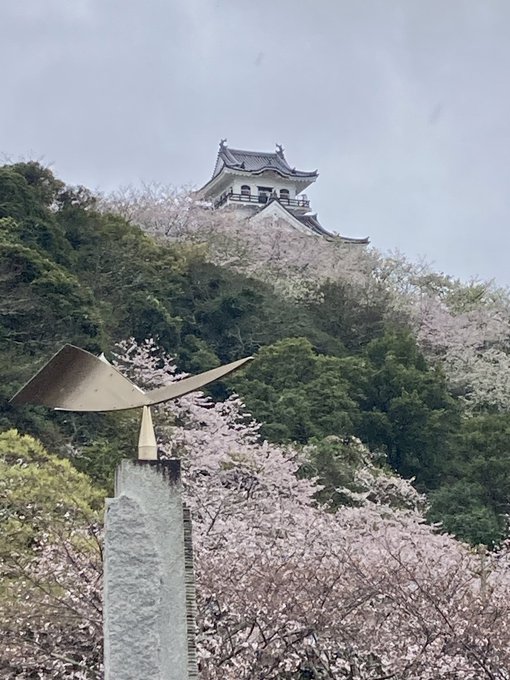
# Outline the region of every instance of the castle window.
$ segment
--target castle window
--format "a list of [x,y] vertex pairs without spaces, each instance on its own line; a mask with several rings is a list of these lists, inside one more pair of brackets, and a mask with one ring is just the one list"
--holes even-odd
[[290,197],[288,189],[281,189],[280,192],[280,200],[285,203],[289,203],[289,197]]
[[249,199],[251,196],[251,189],[249,185],[242,185],[241,188],[241,195],[242,199],[246,199],[245,198]]

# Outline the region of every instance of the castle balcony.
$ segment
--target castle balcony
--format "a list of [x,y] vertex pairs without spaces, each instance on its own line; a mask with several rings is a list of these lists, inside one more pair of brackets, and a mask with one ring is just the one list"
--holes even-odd
[[214,202],[214,208],[219,208],[227,204],[263,205],[268,203],[273,198],[277,200],[284,206],[295,209],[309,210],[310,206],[310,201],[304,197],[291,198],[287,196],[279,196],[275,194],[270,194],[266,192],[259,192],[258,194],[244,193],[234,193],[232,190],[224,193]]

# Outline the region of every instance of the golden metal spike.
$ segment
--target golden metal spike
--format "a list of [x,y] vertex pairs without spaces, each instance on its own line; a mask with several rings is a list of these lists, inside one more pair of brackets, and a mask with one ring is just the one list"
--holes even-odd
[[138,445],[138,459],[143,460],[157,460],[157,444],[152,421],[151,411],[149,406],[143,406]]

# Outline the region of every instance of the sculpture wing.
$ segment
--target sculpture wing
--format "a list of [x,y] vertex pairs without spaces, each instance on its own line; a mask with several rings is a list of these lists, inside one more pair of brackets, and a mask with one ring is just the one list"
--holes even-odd
[[248,357],[197,375],[170,384],[145,393],[150,405],[153,405],[177,398],[189,393],[200,389],[206,385],[225,376],[239,368],[246,363],[252,360],[252,357]]
[[72,345],[66,344],[23,388],[11,399],[12,403],[19,405],[28,403],[68,411],[111,411],[135,408],[150,404],[145,394],[111,365],[88,352]]
[[72,345],[67,344],[55,354],[25,386],[21,388],[11,400],[15,405],[30,404],[41,405],[60,410],[86,412],[91,411],[95,412],[124,410],[157,404],[179,397],[196,390],[230,373],[249,361],[251,357],[239,360],[226,365],[170,384],[145,393],[106,361]]

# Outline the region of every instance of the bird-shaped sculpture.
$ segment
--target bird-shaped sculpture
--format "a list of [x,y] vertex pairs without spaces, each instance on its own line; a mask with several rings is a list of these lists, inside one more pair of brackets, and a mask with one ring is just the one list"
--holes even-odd
[[106,412],[142,408],[143,412],[139,443],[139,459],[157,459],[157,451],[150,410],[150,406],[166,402],[202,388],[208,384],[225,376],[239,368],[253,358],[248,357],[147,392],[139,388],[107,361],[73,345],[66,344],[12,397],[11,402],[16,405],[32,404],[45,406],[53,409],[82,412]]

